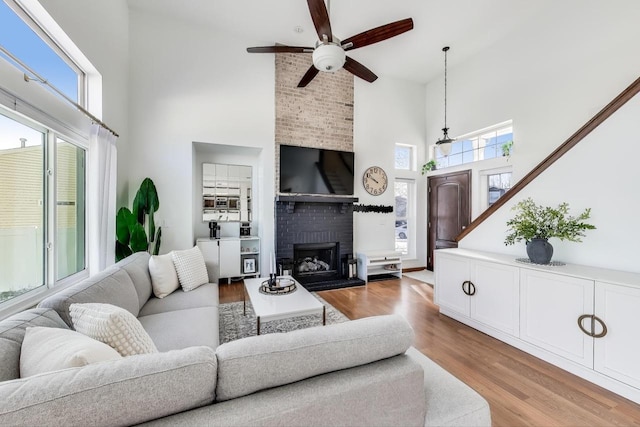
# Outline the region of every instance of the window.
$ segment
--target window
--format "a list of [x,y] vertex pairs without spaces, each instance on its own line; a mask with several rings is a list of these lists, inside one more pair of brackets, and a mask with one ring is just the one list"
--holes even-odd
[[[79,104],[84,105],[83,98],[84,74],[80,69],[54,42],[44,31],[37,26],[27,13],[14,4],[14,10],[4,2],[0,0],[0,45],[25,64],[46,79],[68,97]],[[0,51],[0,56],[17,66],[15,62],[8,56]]]
[[[87,268],[86,163],[90,121],[77,108],[61,109],[57,103],[51,103],[48,85],[34,83],[23,89],[13,86],[11,92],[0,86],[0,315],[5,315],[36,304],[44,292],[58,285],[75,282],[88,274]],[[11,66],[34,78],[36,73],[77,104],[86,105],[85,83],[92,82],[93,104],[101,104],[101,76],[40,4],[34,1],[0,0],[0,71],[3,75],[19,75]],[[100,115],[98,107],[94,112]]]
[[435,157],[438,169],[460,165],[478,161],[506,156],[510,155],[511,143],[513,140],[513,129],[511,121],[459,137],[452,143],[450,155],[446,156],[442,155],[436,147],[435,152]]
[[498,200],[511,186],[511,182],[512,172],[505,172],[501,173],[487,175],[488,181],[487,180],[488,188],[488,194],[487,201],[489,207]]
[[415,170],[415,155],[414,157],[415,148],[414,146],[402,144],[395,144],[395,169],[400,170]]
[[84,270],[86,265],[85,244],[85,150],[52,131],[0,109],[0,272],[0,303],[7,301],[38,289],[44,289],[54,286],[56,281]]
[[56,150],[56,261],[57,266],[55,278],[59,280],[81,271],[85,268],[85,196],[85,150],[57,137]]
[[406,179],[396,179],[394,183],[395,205],[395,211],[396,215],[395,222],[395,250],[401,252],[404,257],[410,258],[414,257],[415,249],[415,212],[416,208],[415,181]]
[[10,118],[0,114],[0,272],[0,302],[13,298],[44,285],[43,266],[44,242],[44,208],[43,199],[45,190],[43,180],[45,136],[44,129],[34,129]]

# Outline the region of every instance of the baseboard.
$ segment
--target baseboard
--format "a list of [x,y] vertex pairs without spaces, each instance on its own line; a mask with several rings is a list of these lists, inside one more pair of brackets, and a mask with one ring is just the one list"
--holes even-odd
[[426,267],[422,266],[424,267],[417,267],[407,268],[403,268],[402,271],[403,273],[408,272],[414,272],[419,271],[426,270]]

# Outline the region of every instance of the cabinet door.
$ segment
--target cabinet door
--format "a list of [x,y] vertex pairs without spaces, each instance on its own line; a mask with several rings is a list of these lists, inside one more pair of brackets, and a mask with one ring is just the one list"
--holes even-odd
[[577,320],[582,314],[593,314],[594,282],[589,280],[521,268],[520,295],[521,300],[520,313],[520,338],[526,341],[573,361],[591,368],[593,364],[593,339],[582,332],[578,326]]
[[492,327],[517,337],[519,333],[519,269],[515,267],[493,263],[474,261],[471,265],[471,281],[475,288],[475,294],[470,297],[470,312],[472,318]]
[[197,245],[201,252],[205,261],[205,265],[206,265],[210,283],[217,283],[219,276],[218,272],[219,270],[219,249],[217,240],[198,240]]
[[220,241],[219,264],[220,268],[219,273],[219,277],[224,278],[229,278],[241,276],[241,256],[240,239],[225,239]]
[[450,309],[466,316],[470,316],[470,297],[463,292],[462,287],[463,282],[470,280],[470,266],[471,262],[465,258],[448,255],[441,255],[436,251],[435,255],[437,259],[435,266],[435,285],[436,304],[442,307]]
[[[640,289],[606,283],[596,282],[595,313],[607,326],[607,334],[601,338],[595,338],[595,354],[594,367],[597,371],[637,388],[640,388],[640,343],[638,329],[640,322]],[[599,333],[603,330],[597,324],[595,333]]]

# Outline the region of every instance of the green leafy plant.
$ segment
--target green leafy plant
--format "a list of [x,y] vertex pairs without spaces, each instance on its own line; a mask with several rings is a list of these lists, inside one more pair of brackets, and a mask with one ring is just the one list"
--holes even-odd
[[545,207],[536,204],[530,197],[516,204],[512,209],[518,213],[506,223],[509,228],[504,244],[510,245],[523,240],[529,242],[534,238],[548,239],[553,237],[574,242],[581,242],[581,237],[585,237],[585,231],[597,228],[585,221],[590,218],[591,208],[586,208],[578,217],[569,215],[569,203],[561,203],[557,208]]
[[[154,242],[152,254],[157,255],[159,252],[161,241],[161,227],[156,228],[155,224],[154,213],[159,209],[159,200],[156,188],[153,182],[150,178],[145,178],[142,183],[134,198],[132,211],[125,207],[120,208],[117,213],[116,220],[116,260],[119,261],[136,252],[146,251],[150,251],[150,246]],[[148,233],[145,226],[148,225]]]
[[510,156],[512,147],[513,145],[513,141],[511,140],[506,142],[501,146],[502,154],[502,155],[506,157]]
[[426,174],[428,172],[436,169],[436,165],[437,165],[435,160],[430,160],[430,161],[424,164],[421,171],[422,175]]

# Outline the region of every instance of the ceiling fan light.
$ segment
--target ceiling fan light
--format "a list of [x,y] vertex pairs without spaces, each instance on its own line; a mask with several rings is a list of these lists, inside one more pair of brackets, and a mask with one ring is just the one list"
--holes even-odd
[[326,72],[335,72],[342,68],[346,59],[345,51],[339,45],[333,44],[320,44],[314,51],[312,56],[314,65],[318,70]]

